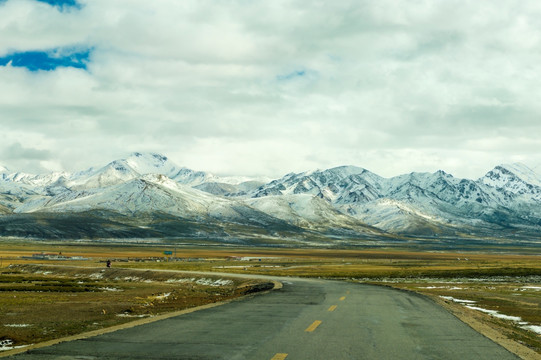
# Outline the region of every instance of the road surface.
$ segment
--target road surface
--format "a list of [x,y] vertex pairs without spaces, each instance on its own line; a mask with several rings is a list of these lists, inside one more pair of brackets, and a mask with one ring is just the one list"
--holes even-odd
[[13,356],[13,359],[85,359],[253,359],[258,360],[337,359],[476,359],[519,359],[515,355],[476,332],[430,300],[420,295],[383,287],[326,280],[281,279],[284,285],[282,289],[232,302],[224,305],[86,339],[63,343]]

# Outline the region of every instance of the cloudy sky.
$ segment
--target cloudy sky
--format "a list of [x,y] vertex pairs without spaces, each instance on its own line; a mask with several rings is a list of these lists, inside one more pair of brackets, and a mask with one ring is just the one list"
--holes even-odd
[[180,165],[221,174],[281,176],[286,173],[349,164],[364,167],[385,177],[413,171],[434,171],[441,169],[460,177],[477,178],[500,163],[522,162],[533,168],[541,165],[541,2],[534,0],[507,1],[359,0],[352,1],[208,0],[0,0],[0,164],[10,169],[31,172],[79,170],[128,156],[133,151],[161,152]]

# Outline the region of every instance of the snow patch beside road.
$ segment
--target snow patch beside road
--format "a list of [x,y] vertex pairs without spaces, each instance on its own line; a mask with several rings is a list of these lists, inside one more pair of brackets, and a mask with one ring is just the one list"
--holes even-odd
[[13,340],[9,339],[3,339],[5,340],[0,340],[0,351],[4,351],[16,349],[25,347],[30,345],[13,346]]
[[470,300],[457,299],[449,296],[439,296],[442,298],[451,301],[463,304],[474,303],[476,303],[476,301]]

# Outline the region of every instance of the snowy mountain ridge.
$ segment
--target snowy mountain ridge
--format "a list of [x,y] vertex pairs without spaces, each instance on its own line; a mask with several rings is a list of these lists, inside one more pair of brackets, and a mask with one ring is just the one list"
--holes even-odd
[[[266,182],[242,177],[222,178],[209,173],[178,166],[165,156],[153,153],[134,153],[126,158],[113,161],[104,166],[73,173],[55,173],[36,175],[0,171],[0,236],[27,234],[27,236],[61,236],[63,230],[42,228],[44,215],[53,224],[61,216],[74,216],[108,222],[111,233],[118,234],[117,225],[123,229],[120,233],[132,236],[173,236],[178,235],[231,237],[233,233],[241,237],[258,236],[282,237],[289,236],[294,238],[310,236],[364,238],[394,236],[480,236],[487,237],[515,236],[538,237],[541,230],[541,177],[538,172],[522,164],[499,165],[477,180],[456,178],[441,170],[434,173],[413,173],[385,178],[360,167],[348,166],[286,174],[281,178]],[[41,218],[30,228],[22,222],[14,228],[13,223],[28,218]],[[69,222],[69,234],[77,232]],[[150,229],[142,235],[140,229]],[[91,233],[102,233],[93,228]]]

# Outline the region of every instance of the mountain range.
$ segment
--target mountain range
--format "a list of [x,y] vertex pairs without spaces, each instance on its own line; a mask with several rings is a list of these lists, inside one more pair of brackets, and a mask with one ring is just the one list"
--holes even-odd
[[523,164],[499,165],[477,180],[460,179],[442,171],[431,173],[412,173],[389,178],[382,177],[363,168],[350,166],[288,174],[278,179],[235,177],[223,177],[178,166],[165,156],[152,153],[133,153],[127,158],[113,161],[104,166],[73,173],[62,172],[36,175],[10,171],[0,165],[0,236],[42,239],[168,239],[175,241],[182,239],[222,241],[230,243],[250,244],[300,243],[304,244],[365,242],[371,240],[460,238],[465,239],[485,238],[496,239],[539,239],[541,232],[541,175]]

